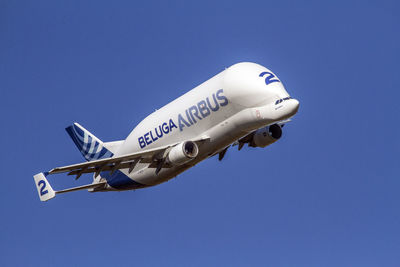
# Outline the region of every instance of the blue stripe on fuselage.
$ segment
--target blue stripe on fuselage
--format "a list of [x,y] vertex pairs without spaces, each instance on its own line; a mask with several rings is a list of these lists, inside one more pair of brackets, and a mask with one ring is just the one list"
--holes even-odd
[[105,178],[110,186],[116,189],[123,190],[137,189],[147,187],[147,185],[142,184],[135,181],[131,179],[126,175],[119,170],[117,170],[111,175],[110,176],[110,171],[104,171],[100,173],[101,177]]

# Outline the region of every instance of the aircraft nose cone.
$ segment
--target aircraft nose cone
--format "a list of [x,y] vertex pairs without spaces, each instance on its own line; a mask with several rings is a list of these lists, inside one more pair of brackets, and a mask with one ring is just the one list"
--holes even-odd
[[291,107],[293,114],[293,115],[297,113],[299,108],[299,101],[295,99],[291,99]]
[[291,99],[287,101],[286,100],[285,106],[286,114],[284,114],[288,117],[291,117],[295,115],[298,111],[299,107],[299,101],[295,99]]

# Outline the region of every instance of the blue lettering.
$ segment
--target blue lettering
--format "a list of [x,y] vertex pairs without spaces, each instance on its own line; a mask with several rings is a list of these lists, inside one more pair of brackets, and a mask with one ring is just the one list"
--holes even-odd
[[218,103],[216,99],[215,94],[213,94],[213,98],[216,106],[214,108],[211,106],[208,96],[206,99],[208,106],[211,110],[215,112],[218,111],[219,107]]
[[169,127],[171,132],[172,130],[172,128],[177,128],[177,127],[171,118],[169,121]]
[[144,148],[146,146],[146,142],[145,144],[144,140],[142,136],[138,138],[138,141],[141,148]]
[[219,89],[221,90],[218,90],[216,94],[218,99],[218,100],[222,100],[224,101],[219,103],[221,107],[222,106],[226,106],[228,104],[228,100],[224,95],[220,95],[223,94],[223,89]]
[[147,132],[144,136],[144,138],[146,142],[147,145],[151,144],[152,142],[149,137],[149,132]]
[[275,75],[270,72],[262,72],[259,76],[259,77],[263,77],[264,75],[268,74],[266,78],[265,77],[265,81],[266,85],[270,85],[268,84],[275,82],[280,82],[275,76]]
[[203,118],[208,117],[206,116],[210,115],[211,111],[210,110],[207,106],[206,102],[203,100],[201,100],[197,105],[200,112]]
[[160,134],[157,132],[157,128],[155,128],[156,135],[160,138],[163,136],[163,131],[162,133],[161,125],[159,126]]
[[48,193],[48,190],[45,190],[46,186],[46,182],[44,180],[40,180],[38,183],[38,185],[40,188],[40,195],[42,196]]
[[199,101],[197,104],[192,106],[185,110],[185,117],[183,117],[181,113],[178,116],[178,126],[174,123],[173,119],[169,119],[169,121],[163,123],[157,127],[154,128],[154,133],[152,130],[148,132],[142,136],[137,139],[141,148],[142,148],[156,141],[164,135],[172,131],[173,128],[176,128],[182,131],[184,127],[189,127],[198,121],[209,116],[211,113],[211,111],[215,112],[219,110],[219,108],[228,105],[229,102],[227,97],[222,93],[224,93],[223,89],[219,89],[216,93],[212,94],[213,102],[213,106],[209,96],[204,100]]
[[156,138],[153,137],[152,132],[153,131],[150,131],[150,135],[153,142],[157,140],[158,140],[157,136]]
[[178,117],[178,123],[180,131],[182,131],[183,127],[185,127],[185,125],[188,127],[190,127],[190,124],[183,118],[181,114],[179,114]]
[[162,129],[165,134],[168,134],[169,133],[169,129],[167,123],[164,122],[162,125]]
[[199,120],[203,119],[198,115],[198,111],[197,106],[192,106],[189,108],[189,112],[192,118],[194,123],[197,123],[196,118],[195,120],[194,116],[198,118]]
[[189,110],[188,109],[185,111],[186,115],[186,116],[191,125],[193,125],[193,122],[190,115],[189,114]]

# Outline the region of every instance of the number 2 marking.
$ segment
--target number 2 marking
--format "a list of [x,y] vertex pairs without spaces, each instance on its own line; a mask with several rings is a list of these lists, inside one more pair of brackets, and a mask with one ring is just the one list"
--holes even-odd
[[268,84],[275,82],[280,82],[275,76],[275,75],[269,72],[262,72],[259,76],[259,77],[263,77],[264,75],[268,74],[268,76],[266,76],[265,81],[266,85],[270,85]]
[[40,195],[42,196],[48,193],[48,190],[45,190],[46,186],[46,182],[44,180],[40,180],[38,183],[38,185],[40,188]]

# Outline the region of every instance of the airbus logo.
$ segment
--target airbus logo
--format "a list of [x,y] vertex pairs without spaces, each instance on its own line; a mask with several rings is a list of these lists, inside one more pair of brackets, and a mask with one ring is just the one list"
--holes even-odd
[[213,112],[217,112],[220,108],[225,106],[229,103],[228,99],[224,94],[223,88],[219,90],[212,94],[212,96],[206,98],[193,105],[188,108],[183,112],[179,114],[177,119],[178,123],[176,125],[173,119],[171,119],[167,122],[164,122],[146,133],[138,138],[138,142],[141,149],[147,146],[173,131],[174,127],[180,130],[178,131],[183,131],[184,127],[190,127],[195,124],[199,121],[207,117],[213,113]]

